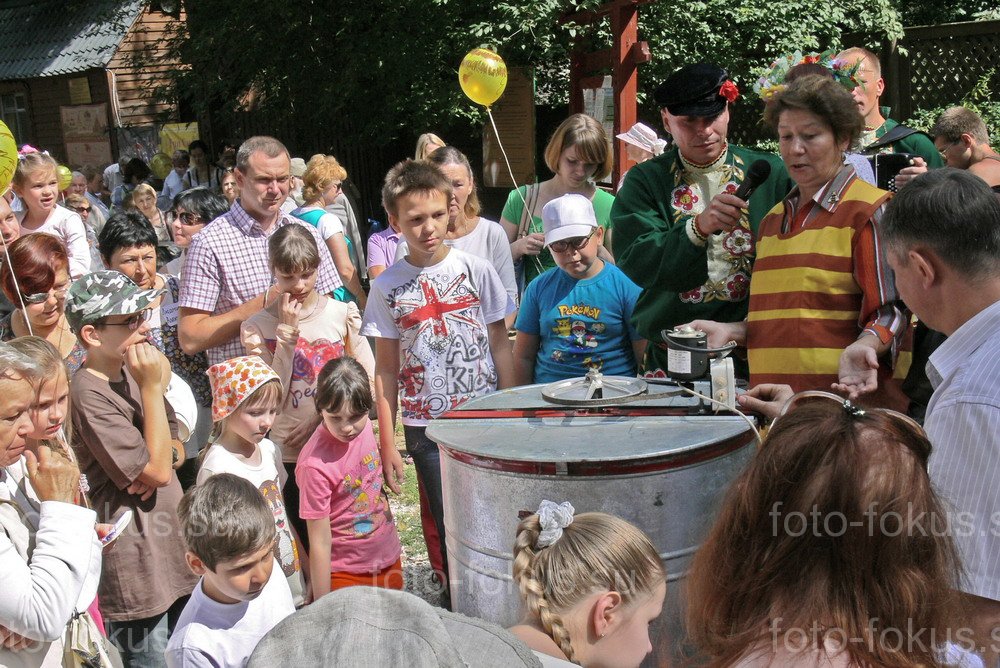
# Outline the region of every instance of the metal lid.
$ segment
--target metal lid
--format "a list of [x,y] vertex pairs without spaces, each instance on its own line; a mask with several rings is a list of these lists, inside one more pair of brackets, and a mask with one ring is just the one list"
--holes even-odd
[[575,408],[553,405],[542,397],[543,385],[532,385],[501,391],[472,400],[429,424],[426,435],[443,447],[478,459],[541,463],[564,462],[631,462],[690,454],[725,443],[747,444],[752,437],[748,424],[736,415],[693,415],[699,404],[698,399],[682,394],[676,387],[649,385],[647,395],[614,407]]

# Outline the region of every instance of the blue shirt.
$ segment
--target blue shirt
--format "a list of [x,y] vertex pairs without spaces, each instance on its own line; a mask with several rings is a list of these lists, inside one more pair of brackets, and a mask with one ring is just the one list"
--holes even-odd
[[606,375],[636,376],[637,364],[631,343],[642,338],[631,324],[632,314],[641,289],[614,265],[607,263],[600,273],[593,278],[577,280],[558,267],[546,271],[527,285],[516,322],[516,330],[541,337],[534,372],[534,382],[546,383],[585,375],[590,368],[596,368]]

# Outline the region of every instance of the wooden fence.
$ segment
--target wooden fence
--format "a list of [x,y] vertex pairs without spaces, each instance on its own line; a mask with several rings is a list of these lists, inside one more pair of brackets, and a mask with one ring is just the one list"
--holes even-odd
[[864,34],[848,34],[843,37],[843,45],[867,45],[880,53],[886,89],[882,97],[882,104],[891,106],[893,119],[906,120],[916,111],[958,103],[972,90],[984,75],[991,75],[990,82],[994,100],[1000,101],[1000,21],[981,21],[906,28],[904,36],[898,43],[884,43],[880,46]]

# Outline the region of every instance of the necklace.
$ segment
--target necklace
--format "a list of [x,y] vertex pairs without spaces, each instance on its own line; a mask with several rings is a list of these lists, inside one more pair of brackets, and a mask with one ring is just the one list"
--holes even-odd
[[[64,336],[68,333],[68,328],[64,316],[60,316],[59,320],[51,331],[42,336],[31,328],[22,309],[18,309],[14,312],[17,313],[20,319],[20,328],[23,332],[19,336],[33,335],[40,336],[50,343],[64,356],[70,352],[63,349]],[[52,336],[58,330],[58,337],[53,341]]]

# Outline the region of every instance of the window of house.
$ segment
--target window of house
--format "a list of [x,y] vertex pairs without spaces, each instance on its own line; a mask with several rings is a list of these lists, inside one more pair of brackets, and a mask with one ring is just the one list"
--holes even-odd
[[0,117],[12,132],[16,142],[20,145],[30,141],[30,125],[25,93],[16,92],[12,93],[0,94]]

